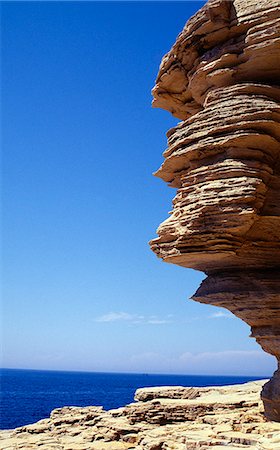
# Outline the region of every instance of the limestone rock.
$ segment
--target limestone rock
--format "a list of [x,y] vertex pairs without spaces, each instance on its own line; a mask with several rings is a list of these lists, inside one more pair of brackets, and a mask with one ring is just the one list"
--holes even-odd
[[11,430],[0,431],[0,450],[86,450],[187,450],[239,450],[280,450],[280,424],[269,422],[265,419],[259,393],[264,381],[258,381],[241,385],[199,388],[185,387],[167,387],[139,389],[135,396],[137,402],[115,410],[105,411],[100,407],[67,407],[54,410],[48,419],[44,419],[34,424]]
[[[156,175],[177,189],[170,217],[161,224],[157,231],[159,237],[151,241],[151,249],[165,261],[205,272],[208,276],[192,299],[227,308],[252,327],[252,334],[266,351],[280,359],[280,156],[280,87],[280,0],[263,1],[249,0],[209,0],[203,8],[189,20],[170,51],[163,59],[153,93],[154,97],[154,106],[166,109],[183,121],[167,133],[168,147],[163,154],[164,160]],[[280,422],[280,374],[277,370],[272,381],[264,387],[263,396],[267,416]]]

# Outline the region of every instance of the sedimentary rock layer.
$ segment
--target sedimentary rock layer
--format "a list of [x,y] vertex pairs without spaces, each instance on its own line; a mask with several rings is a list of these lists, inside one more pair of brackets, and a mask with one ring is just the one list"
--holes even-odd
[[166,261],[208,272],[226,267],[230,269],[248,267],[262,268],[280,266],[280,164],[279,157],[280,135],[280,106],[274,98],[280,97],[280,89],[270,89],[266,86],[245,84],[232,87],[220,88],[209,94],[203,110],[168,132],[168,148],[164,153],[165,161],[156,174],[179,189],[173,201],[173,210],[170,217],[160,225],[158,230],[159,238],[152,241],[152,249]]
[[269,84],[278,84],[280,71],[279,62],[280,35],[279,0],[264,0],[260,2],[253,0],[209,0],[204,7],[189,20],[169,53],[163,58],[153,93],[154,97],[154,106],[168,110],[176,117],[183,120],[203,109],[206,95],[212,90],[218,87],[230,86],[248,81]]
[[[280,171],[280,1],[232,0],[210,0],[197,14],[190,19],[171,50],[163,59],[153,93],[154,97],[154,106],[166,109],[183,121],[167,133],[168,147],[163,154],[164,160],[156,175],[177,189],[171,214],[158,228],[158,238],[151,241],[151,249],[165,261],[204,271],[208,277],[193,299],[225,307],[252,326],[252,334],[265,350],[279,358],[280,354]],[[274,378],[264,389],[263,396],[267,415],[274,420],[280,420],[280,375],[277,371]]]
[[280,424],[272,423],[265,420],[259,394],[263,381],[233,386],[200,388],[172,387],[146,388],[136,391],[136,402],[119,409],[105,411],[100,407],[67,407],[54,410],[49,419],[44,419],[34,424],[18,428],[14,430],[0,431],[0,450],[86,450],[201,450],[242,450],[280,450]]

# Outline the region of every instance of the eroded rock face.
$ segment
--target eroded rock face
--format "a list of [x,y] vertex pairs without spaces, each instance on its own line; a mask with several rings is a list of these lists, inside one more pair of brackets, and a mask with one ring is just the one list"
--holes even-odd
[[[183,121],[167,133],[168,147],[164,154],[164,161],[156,175],[177,189],[170,217],[161,224],[157,231],[159,237],[150,242],[152,250],[165,261],[205,272],[208,276],[193,298],[198,301],[225,307],[246,322],[252,327],[252,333],[264,350],[280,359],[280,130],[280,0],[263,1],[251,0],[209,0],[203,8],[189,20],[170,52],[163,58],[154,91],[154,106],[166,109]],[[262,392],[266,414],[272,420],[280,421],[280,374],[278,370]]]

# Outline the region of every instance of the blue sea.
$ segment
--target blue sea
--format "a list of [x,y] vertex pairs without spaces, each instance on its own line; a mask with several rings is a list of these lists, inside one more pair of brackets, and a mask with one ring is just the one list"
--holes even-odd
[[0,369],[1,379],[0,429],[9,429],[33,423],[49,416],[50,412],[55,408],[66,406],[79,406],[100,405],[107,409],[123,406],[133,401],[135,390],[140,387],[146,387],[172,385],[191,386],[204,386],[234,384],[260,379],[256,377],[212,376],[168,375],[109,373],[73,372],[28,370]]

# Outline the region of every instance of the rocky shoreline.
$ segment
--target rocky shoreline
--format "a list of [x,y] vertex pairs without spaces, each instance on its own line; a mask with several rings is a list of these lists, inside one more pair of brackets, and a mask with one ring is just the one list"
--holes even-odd
[[126,450],[130,449],[141,450],[221,450],[225,448],[229,450],[243,449],[250,450],[280,450],[280,423],[266,421],[263,412],[263,407],[260,397],[260,392],[265,381],[257,381],[238,385],[215,387],[173,387],[143,388],[136,391],[134,402],[122,408],[106,411],[99,407],[66,407],[53,410],[49,418],[41,420],[34,424],[14,429],[0,431],[0,450],[6,450]]

